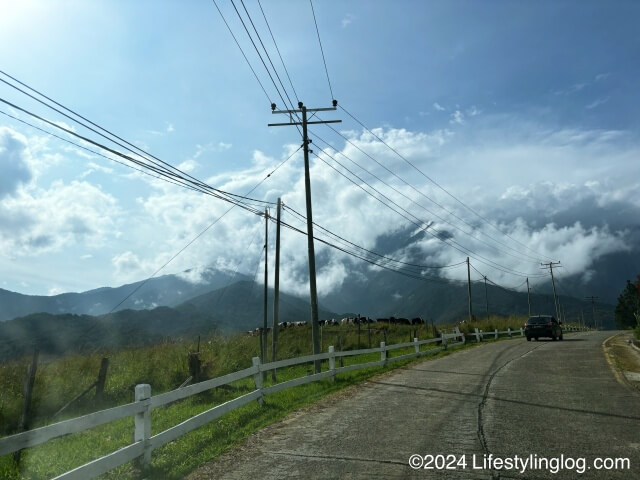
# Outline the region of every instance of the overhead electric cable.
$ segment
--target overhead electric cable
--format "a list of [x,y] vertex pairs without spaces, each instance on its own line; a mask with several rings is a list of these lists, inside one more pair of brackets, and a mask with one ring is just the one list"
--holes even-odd
[[[459,216],[408,182],[361,148],[347,137],[329,124],[324,124],[335,133],[344,139],[348,143],[389,173],[420,195],[447,213],[465,224],[472,229],[471,232],[477,229],[475,226]],[[498,240],[482,230],[477,230],[480,234],[485,236],[502,246],[523,256],[537,263],[539,259],[517,250]],[[410,200],[441,220],[464,233],[484,243],[488,243],[466,231],[449,221],[429,210],[422,205],[412,200]],[[353,162],[353,161],[343,153],[339,152],[342,155]],[[320,140],[329,145],[329,143],[321,139]],[[319,137],[314,133],[315,137]]]
[[258,0],[258,4],[263,15],[266,24],[279,56],[286,74],[297,101],[299,101],[298,95],[294,87],[290,76],[285,64],[282,56],[275,39],[265,13],[262,7],[260,0]]
[[234,34],[225,18],[216,1],[217,0],[212,0],[222,19],[233,38],[236,44],[240,50],[246,62],[253,73],[260,86],[268,100],[271,105],[273,103],[266,90],[255,71],[252,66]]
[[[136,155],[140,156],[146,161],[154,165],[153,169],[158,173],[163,169],[167,175],[176,177],[207,189],[215,189],[198,179],[151,154],[88,119],[63,105],[5,72],[0,70],[0,73],[66,111],[113,137],[120,141],[114,140],[111,138],[56,108],[44,101],[5,80],[0,78],[0,81],[50,109],[62,115],[66,118],[76,123]],[[228,195],[237,196],[234,194],[218,190],[218,192]],[[15,107],[30,115],[35,115],[19,107]],[[142,167],[143,162],[136,160]],[[58,124],[53,124],[56,128],[60,128]],[[94,142],[94,145],[100,145]]]
[[332,100],[335,99],[332,89],[327,67],[326,61],[322,44],[320,36],[317,22],[312,0],[310,0],[310,3],[312,11],[315,26],[320,47],[325,70],[328,83]]
[[199,181],[193,182],[183,177],[154,164],[150,165],[140,160],[113,149],[88,138],[42,117],[10,102],[4,99],[0,98],[0,102],[4,103],[9,106],[43,122],[53,127],[93,145],[140,166],[151,170],[163,177],[170,178],[176,180],[180,183],[186,182],[194,186],[197,191],[222,199],[230,203],[242,203],[237,198],[255,203],[264,204],[273,204],[273,202],[269,202],[227,192],[214,188]]
[[201,191],[189,185],[185,185],[163,177],[155,175],[145,170],[107,156],[97,151],[88,148],[80,144],[64,138],[49,131],[32,124],[10,114],[1,110],[0,113],[8,117],[32,128],[81,149],[106,159],[154,178],[174,184],[174,185],[189,189],[193,191],[199,192]]
[[[445,265],[431,265],[415,264],[398,260],[368,249],[350,241],[313,221],[314,226],[332,236],[358,249],[387,261],[421,269],[444,269],[456,267],[465,264],[466,260],[455,264]],[[299,217],[304,221],[306,221],[306,217],[288,205],[285,205],[284,208],[289,210]]]
[[[520,257],[508,252],[502,250],[496,246],[468,232],[414,200],[404,193],[399,190],[389,183],[370,171],[342,152],[336,150],[336,153],[341,155],[362,170],[392,190],[420,208],[436,218],[476,240],[484,244],[500,253],[510,256],[514,258],[521,259]],[[405,181],[400,179],[406,184],[425,197],[446,211],[446,209],[412,186]],[[330,143],[320,137],[314,132],[313,136],[329,147],[333,148]],[[396,177],[401,178],[391,171],[387,169],[389,172],[393,173]],[[525,257],[533,259],[525,254]],[[381,165],[378,161],[374,159],[377,163]],[[538,263],[536,259],[535,263]],[[472,228],[474,227],[469,224]]]
[[341,104],[340,108],[355,121],[363,127],[367,131],[404,161],[428,180],[464,207],[497,231],[508,238],[517,243],[531,252],[544,258],[550,259],[550,258],[535,251],[526,245],[515,239],[501,230],[489,220],[480,214],[446,189],[416,166],[415,164],[410,161],[373,132],[352,114],[344,108]]
[[[407,214],[416,220],[412,220],[402,213],[396,210],[376,196],[326,161],[315,153],[312,154],[317,158],[373,198],[418,227],[420,230],[425,232],[444,243],[461,252],[466,255],[471,254],[480,262],[498,270],[515,275],[522,276],[543,276],[540,274],[528,274],[505,267],[465,247],[458,242],[452,239],[442,239],[443,234],[433,227],[406,210],[360,177],[347,168],[325,151],[321,149],[320,150],[326,155],[351,174],[381,196]],[[434,234],[430,230],[438,231],[438,235]]]

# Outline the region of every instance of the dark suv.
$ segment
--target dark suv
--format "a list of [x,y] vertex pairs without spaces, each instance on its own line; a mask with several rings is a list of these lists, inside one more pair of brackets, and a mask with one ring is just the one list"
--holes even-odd
[[538,316],[533,316],[528,319],[525,325],[525,334],[528,341],[532,338],[538,339],[540,337],[549,337],[555,341],[556,339],[563,340],[563,336],[562,329],[559,322],[552,316],[546,315],[536,315]]

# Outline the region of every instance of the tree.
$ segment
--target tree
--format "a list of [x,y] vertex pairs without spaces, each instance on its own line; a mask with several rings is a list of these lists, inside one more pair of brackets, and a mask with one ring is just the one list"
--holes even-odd
[[627,284],[625,289],[618,298],[618,303],[615,310],[615,318],[617,329],[635,328],[637,325],[637,319],[640,314],[640,275],[638,275],[636,281],[632,283],[631,281],[627,280]]

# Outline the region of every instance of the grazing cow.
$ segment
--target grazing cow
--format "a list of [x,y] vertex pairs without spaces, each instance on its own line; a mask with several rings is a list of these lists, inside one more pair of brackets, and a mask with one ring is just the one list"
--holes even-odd
[[295,321],[295,326],[299,326],[298,327],[307,325],[307,322],[305,321],[297,321],[296,323]]
[[411,322],[412,325],[418,325],[423,324],[425,323],[423,319],[419,317],[416,317],[412,319]]

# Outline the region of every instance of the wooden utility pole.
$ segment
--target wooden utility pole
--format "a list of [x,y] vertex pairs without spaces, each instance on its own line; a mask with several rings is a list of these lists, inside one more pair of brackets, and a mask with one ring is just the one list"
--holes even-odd
[[531,316],[531,308],[530,293],[530,289],[528,277],[526,279],[527,289],[528,297],[527,295],[528,301],[528,314],[530,318]]
[[[264,275],[264,302],[263,335],[263,346],[262,350],[263,356],[261,360],[263,364],[267,362],[267,342],[268,334],[267,336],[268,322],[268,228],[269,216],[268,211],[265,207],[265,241],[264,246],[265,252]],[[266,380],[266,370],[263,373],[263,380]]]
[[485,289],[486,308],[487,323],[489,320],[489,310],[488,299],[487,282],[487,278],[486,276],[482,276],[484,277]]
[[467,265],[468,275],[468,304],[469,322],[473,321],[472,303],[471,292],[470,270],[470,264],[469,257],[467,257],[466,261]]
[[[270,124],[267,126],[302,126],[305,176],[306,209],[307,225],[308,249],[309,276],[310,278],[310,296],[313,355],[320,354],[320,339],[316,279],[315,256],[313,232],[311,193],[309,166],[309,153],[312,153],[309,148],[310,139],[309,141],[307,127],[311,124],[315,124],[338,123],[342,120],[314,121],[309,121],[307,116],[309,112],[316,113],[322,111],[327,111],[336,110],[337,105],[337,101],[333,99],[333,107],[308,109],[302,102],[298,102],[299,110],[276,110],[276,104],[271,105],[273,114],[286,114],[290,116],[290,121],[286,123],[280,123]],[[315,373],[319,373],[321,368],[321,361],[314,361],[314,367]],[[299,114],[303,115],[300,122],[293,119],[300,119]]]
[[552,285],[554,300],[554,304],[556,312],[556,319],[560,320],[560,316],[559,305],[556,293],[554,277],[553,272],[553,266],[556,265],[560,266],[560,262],[551,262],[547,263],[541,263],[542,267],[546,269],[548,267],[550,271],[552,281]]
[[596,328],[597,330],[597,325],[595,317],[595,302],[594,304],[595,299],[596,299],[600,298],[596,296],[588,296],[584,299],[591,300],[592,308],[592,324],[595,330]]
[[[27,370],[23,383],[23,405],[20,423],[18,427],[18,433],[30,429],[32,400],[39,355],[39,350],[35,349],[33,354],[32,361]],[[17,464],[20,464],[21,454],[22,450],[18,450],[13,454],[14,460]]]
[[[276,242],[274,288],[274,308],[273,315],[272,338],[272,361],[277,361],[278,332],[279,312],[279,275],[280,253],[280,232],[281,210],[281,198],[278,198],[277,203]],[[276,370],[272,369],[272,380],[276,382]]]

